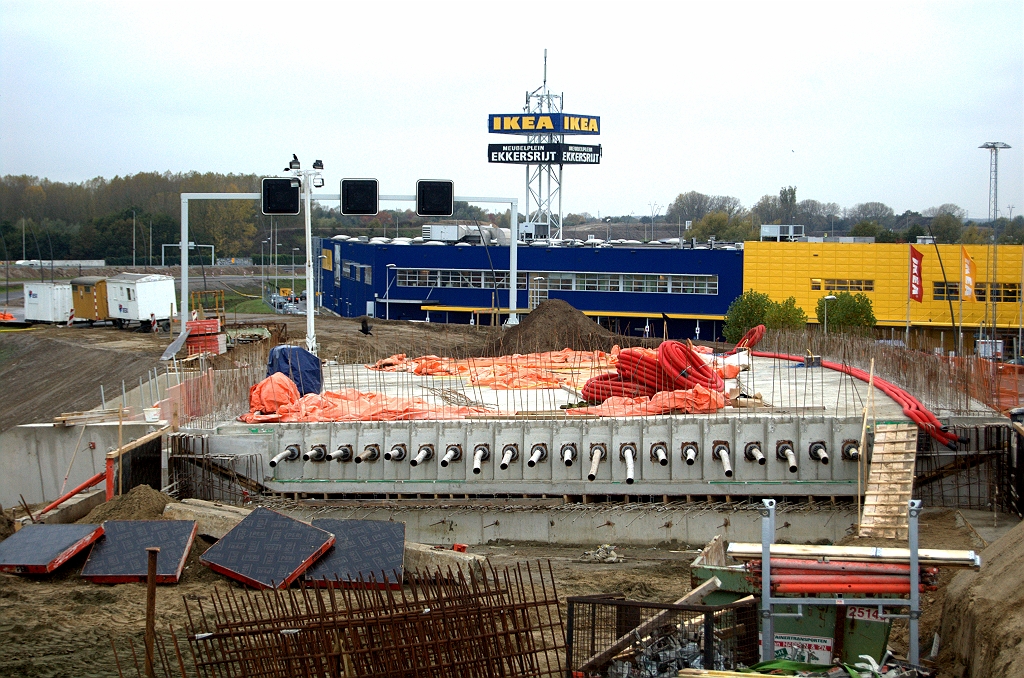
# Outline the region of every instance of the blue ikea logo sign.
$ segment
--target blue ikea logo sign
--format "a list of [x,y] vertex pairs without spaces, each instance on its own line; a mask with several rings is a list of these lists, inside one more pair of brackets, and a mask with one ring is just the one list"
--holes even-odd
[[549,134],[595,135],[600,134],[600,117],[561,113],[552,113],[548,114],[489,114],[488,131],[492,133],[528,135]]

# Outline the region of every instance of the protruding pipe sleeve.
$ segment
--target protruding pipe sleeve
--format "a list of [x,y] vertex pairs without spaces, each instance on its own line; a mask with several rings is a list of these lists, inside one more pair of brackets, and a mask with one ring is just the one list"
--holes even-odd
[[713,451],[713,456],[717,457],[720,461],[726,478],[731,478],[733,475],[733,471],[728,448],[722,445],[718,445]]
[[445,469],[450,463],[461,460],[462,454],[461,446],[454,444],[447,446],[445,453],[440,461],[440,466]]
[[414,467],[426,461],[430,460],[433,456],[433,452],[434,450],[433,445],[425,444],[420,446],[416,456],[410,461],[410,465]]
[[371,462],[377,460],[380,455],[380,449],[378,444],[371,444],[365,446],[363,451],[355,457],[355,463]]
[[698,453],[696,445],[688,444],[682,447],[682,455],[686,464],[692,466],[695,462]]
[[825,465],[829,465],[829,457],[825,445],[820,442],[815,442],[810,445],[809,450],[809,456],[814,459]]
[[303,454],[303,461],[309,461],[319,462],[326,460],[326,445],[318,444],[311,447],[310,450]]
[[796,473],[798,469],[797,461],[795,453],[792,447],[786,446],[780,448],[781,455],[784,455],[788,468],[791,473]]
[[393,461],[397,462],[405,459],[407,455],[407,446],[403,443],[399,443],[392,446],[390,450],[384,454],[384,461]]
[[766,459],[762,452],[759,444],[755,444],[749,444],[746,449],[746,456],[751,461],[755,461],[760,465],[766,465]]
[[577,453],[576,447],[571,442],[566,444],[561,447],[561,453],[562,459],[566,467],[571,467],[576,457]]
[[270,460],[269,465],[272,468],[277,466],[282,461],[291,461],[299,459],[300,455],[300,449],[298,445],[293,444],[287,446],[285,450],[275,456]]
[[482,463],[489,458],[489,448],[485,445],[479,445],[474,449],[473,464],[473,474],[480,474],[482,469]]
[[502,453],[502,457],[500,461],[499,468],[502,470],[507,470],[510,464],[514,461],[518,459],[518,446],[511,444],[504,446]]
[[543,443],[538,443],[533,446],[531,450],[531,455],[526,465],[531,468],[536,466],[536,464],[544,461],[547,457],[547,445]]
[[340,462],[348,462],[352,460],[353,454],[352,447],[349,445],[340,445],[336,451],[330,453],[329,458],[332,460]]
[[626,484],[633,484],[635,480],[634,476],[635,470],[634,458],[632,454],[626,453],[624,457],[624,461],[626,469]]
[[593,481],[596,479],[599,465],[603,456],[599,454],[593,454],[591,460],[591,465],[590,470],[588,474],[588,480]]
[[668,458],[667,449],[665,445],[659,443],[653,446],[651,450],[652,455],[657,462],[662,466],[667,466],[669,462]]

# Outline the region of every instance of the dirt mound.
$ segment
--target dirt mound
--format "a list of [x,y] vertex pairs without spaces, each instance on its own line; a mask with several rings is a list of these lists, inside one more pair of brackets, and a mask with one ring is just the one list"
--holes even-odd
[[1021,645],[1024,634],[1024,574],[1020,565],[1024,560],[1024,523],[1021,523],[982,552],[982,566],[979,572],[967,571],[957,574],[947,589],[940,633],[941,644],[940,665],[951,667],[943,674],[967,678],[1024,675],[1024,655]]
[[108,328],[65,328],[57,326],[41,327],[37,329],[0,336],[0,383],[17,385],[17,397],[8,399],[3,417],[0,421],[0,432],[18,425],[49,421],[60,413],[87,410],[101,405],[100,385],[104,386],[107,397],[121,392],[122,380],[126,381],[129,389],[153,368],[161,365],[159,358],[164,347],[169,341],[166,334],[135,333]]
[[108,520],[149,520],[162,519],[164,507],[174,499],[146,485],[138,485],[126,494],[115,498],[97,507],[77,522],[84,523],[98,524]]
[[567,347],[576,350],[610,350],[613,344],[617,343],[617,336],[599,325],[563,300],[550,299],[541,303],[532,311],[524,316],[519,325],[508,330],[490,342],[488,348],[491,355],[503,355],[560,350]]

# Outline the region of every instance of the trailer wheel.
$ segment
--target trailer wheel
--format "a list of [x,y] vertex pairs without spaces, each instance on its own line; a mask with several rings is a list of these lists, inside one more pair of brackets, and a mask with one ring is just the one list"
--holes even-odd
[[161,330],[169,333],[171,329],[171,325],[170,320],[166,320],[161,322],[160,325]]

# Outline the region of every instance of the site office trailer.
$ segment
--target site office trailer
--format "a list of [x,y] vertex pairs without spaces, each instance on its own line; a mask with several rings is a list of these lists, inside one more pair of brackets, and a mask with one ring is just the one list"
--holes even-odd
[[154,318],[158,320],[167,320],[176,315],[176,303],[174,279],[170,276],[150,274],[133,274],[123,273],[107,279],[108,317],[121,322],[147,322]]
[[73,307],[71,283],[61,282],[24,283],[24,296],[25,320],[32,321],[54,323],[66,323]]
[[74,313],[76,321],[103,321],[107,319],[108,313],[107,290],[107,282],[105,278],[98,276],[86,276],[77,278],[71,280]]

